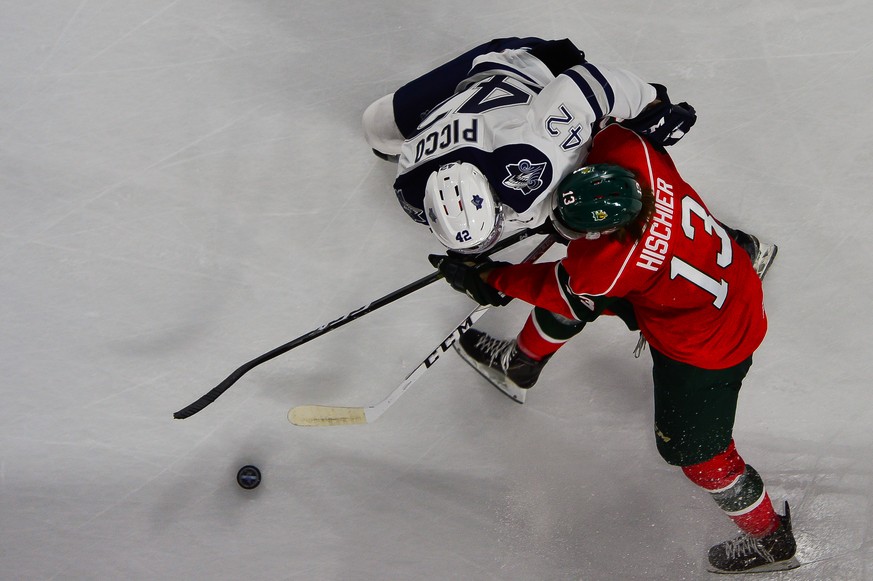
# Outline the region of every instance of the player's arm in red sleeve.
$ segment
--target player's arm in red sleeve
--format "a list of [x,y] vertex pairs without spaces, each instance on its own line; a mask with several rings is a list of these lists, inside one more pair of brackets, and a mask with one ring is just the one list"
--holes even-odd
[[570,310],[562,297],[556,274],[556,267],[558,263],[552,262],[543,263],[514,265],[495,268],[488,272],[486,282],[490,285],[508,296],[522,300],[532,305],[541,307],[568,317],[572,317]]
[[485,280],[488,284],[506,295],[572,319],[589,322],[594,320],[607,308],[613,299],[606,297],[593,297],[575,294],[571,289],[567,272],[561,262],[525,264],[498,267],[489,271]]

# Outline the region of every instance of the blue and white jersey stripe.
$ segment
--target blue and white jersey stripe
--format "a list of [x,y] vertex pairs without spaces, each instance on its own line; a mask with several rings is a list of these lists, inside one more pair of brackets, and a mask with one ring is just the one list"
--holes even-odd
[[588,63],[567,70],[564,74],[572,79],[587,100],[596,118],[601,118],[610,114],[615,104],[614,92],[608,81],[598,69]]
[[[473,67],[470,72],[470,79],[479,79],[496,75],[501,74],[513,76],[534,87],[541,87],[541,83],[537,82],[534,78],[522,72],[517,68],[503,63],[489,62],[482,62]],[[467,87],[475,81],[474,80],[466,80]]]

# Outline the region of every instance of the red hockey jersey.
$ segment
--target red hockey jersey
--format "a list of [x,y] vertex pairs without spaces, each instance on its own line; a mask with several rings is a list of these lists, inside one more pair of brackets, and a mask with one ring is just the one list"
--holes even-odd
[[658,151],[633,132],[613,124],[595,136],[586,164],[611,163],[633,170],[642,188],[651,188],[655,198],[655,210],[639,241],[619,241],[616,237],[607,235],[592,240],[580,239],[569,243],[566,258],[558,262],[494,268],[487,282],[508,295],[575,319],[586,320],[586,309],[595,310],[600,298],[624,298],[632,304],[641,331],[653,348],[678,361],[708,369],[722,369],[738,364],[750,356],[763,340],[767,326],[761,283],[746,252],[732,239],[712,216],[695,190],[681,178],[668,154]]

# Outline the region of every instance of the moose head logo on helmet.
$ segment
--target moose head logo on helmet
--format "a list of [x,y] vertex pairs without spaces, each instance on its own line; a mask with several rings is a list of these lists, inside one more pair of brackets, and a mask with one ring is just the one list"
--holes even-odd
[[425,188],[424,205],[427,220],[431,230],[445,247],[461,253],[480,253],[492,247],[499,240],[503,227],[503,214],[501,205],[497,200],[488,181],[476,166],[469,163],[457,162],[444,165],[430,175]]

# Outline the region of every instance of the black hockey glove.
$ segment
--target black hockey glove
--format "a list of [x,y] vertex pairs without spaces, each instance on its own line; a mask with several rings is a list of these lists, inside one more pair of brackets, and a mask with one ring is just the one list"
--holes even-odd
[[563,39],[561,40],[550,40],[534,46],[530,49],[530,53],[544,63],[555,76],[574,66],[581,64],[585,62],[584,53],[577,48],[569,39]]
[[466,294],[481,305],[503,306],[509,303],[511,299],[488,284],[482,278],[482,274],[498,266],[507,266],[511,263],[503,262],[496,262],[488,260],[481,262],[475,262],[469,259],[462,259],[449,256],[431,254],[428,258],[432,265],[436,267],[454,289]]
[[678,142],[691,128],[695,124],[697,117],[695,109],[686,102],[672,104],[663,85],[653,84],[657,92],[658,104],[650,106],[635,118],[624,120],[620,124],[647,138],[656,148],[662,149]]

